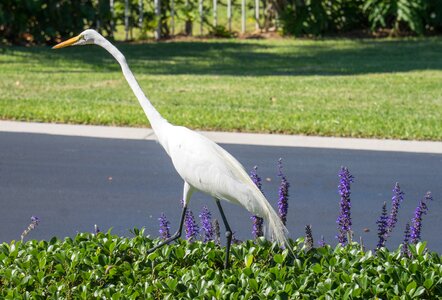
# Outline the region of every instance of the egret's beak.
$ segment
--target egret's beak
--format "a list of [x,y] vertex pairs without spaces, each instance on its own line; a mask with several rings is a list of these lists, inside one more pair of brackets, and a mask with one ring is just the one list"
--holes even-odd
[[74,44],[80,40],[81,36],[82,35],[78,35],[78,36],[71,38],[52,47],[52,49],[57,49],[62,48],[73,45]]

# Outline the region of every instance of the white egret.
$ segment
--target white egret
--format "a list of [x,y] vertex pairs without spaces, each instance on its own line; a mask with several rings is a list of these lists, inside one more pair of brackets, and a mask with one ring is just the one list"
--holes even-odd
[[211,195],[215,200],[218,207],[226,229],[226,254],[224,266],[226,269],[229,264],[229,256],[232,233],[219,200],[225,200],[240,205],[253,214],[264,218],[268,225],[268,234],[275,239],[281,245],[287,245],[287,230],[276,213],[260,190],[254,184],[241,164],[231,155],[217,144],[200,134],[185,127],[172,125],[160,115],[145,95],[136,80],[129,67],[123,54],[112,44],[96,31],[89,29],[76,36],[55,46],[54,49],[77,45],[93,44],[103,47],[117,60],[128,83],[143,109],[159,142],[170,157],[176,170],[184,181],[183,198],[183,207],[179,227],[176,233],[168,239],[148,251],[153,251],[165,244],[170,242],[180,237],[188,204],[193,192],[197,190]]

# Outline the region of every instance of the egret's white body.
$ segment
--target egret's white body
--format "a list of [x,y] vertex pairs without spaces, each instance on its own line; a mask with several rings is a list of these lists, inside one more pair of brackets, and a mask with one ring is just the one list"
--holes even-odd
[[123,55],[119,50],[97,32],[93,30],[86,30],[79,35],[54,47],[59,48],[72,45],[96,44],[107,50],[119,63],[126,79],[132,89],[144,111],[160,143],[170,157],[176,170],[184,181],[183,200],[186,208],[192,194],[196,190],[206,193],[217,199],[225,200],[242,206],[253,214],[262,217],[268,224],[269,234],[282,245],[287,243],[287,231],[277,214],[257,187],[239,162],[225,150],[215,143],[202,135],[185,127],[172,125],[161,116],[144,94],[129,68]]
[[[242,206],[255,215],[262,216],[268,220],[267,215],[271,208],[265,198],[250,178],[239,162],[231,155],[217,144],[202,135],[184,127],[176,126],[171,126],[168,136],[175,138],[168,140],[167,145],[163,145],[172,160],[174,166],[178,173],[189,186],[190,190],[184,194],[184,198],[187,202],[195,189],[211,195],[215,198],[225,200]],[[278,217],[275,212],[276,219]]]

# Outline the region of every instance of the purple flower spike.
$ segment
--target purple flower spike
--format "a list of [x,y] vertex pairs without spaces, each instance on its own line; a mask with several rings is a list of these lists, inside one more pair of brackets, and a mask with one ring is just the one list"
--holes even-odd
[[255,185],[256,185],[261,192],[262,192],[262,180],[261,178],[257,173],[258,166],[254,166],[253,170],[251,171],[250,176]]
[[427,192],[427,193],[423,199],[419,201],[419,204],[415,210],[414,215],[411,222],[410,231],[410,238],[411,242],[415,244],[415,243],[419,242],[421,238],[422,220],[423,215],[427,214],[428,210],[428,206],[427,206],[429,201],[432,201],[432,197],[431,192]]
[[160,225],[159,233],[160,233],[161,238],[165,240],[165,239],[170,238],[170,223],[167,219],[164,213],[162,213],[160,217],[161,218],[158,218]]
[[186,213],[185,219],[185,223],[186,239],[190,241],[191,242],[195,240],[198,234],[199,230],[197,223],[196,224],[194,216],[192,212],[193,211],[187,210]]
[[404,239],[403,246],[401,250],[402,255],[406,256],[411,257],[411,253],[409,249],[410,235],[410,225],[411,224],[407,223],[405,229],[404,235]]
[[101,232],[97,224],[95,224],[94,227],[94,234],[96,235]]
[[311,225],[306,225],[305,228],[305,240],[304,244],[307,251],[313,248],[314,246],[314,242],[312,233],[312,229]]
[[400,205],[404,198],[404,193],[402,192],[398,183],[396,183],[393,190],[392,205],[391,210],[389,215],[387,216],[386,208],[386,204],[384,201],[384,205],[382,209],[382,213],[376,223],[378,224],[378,234],[379,240],[377,246],[378,249],[385,246],[386,241],[388,237],[393,230],[397,223],[398,219],[398,213]]
[[219,223],[217,219],[214,219],[212,224],[214,229],[215,241],[214,239],[215,243],[215,244],[219,246],[221,244],[220,239],[220,228]]
[[[261,236],[263,236],[263,218],[262,218],[258,216],[252,216],[251,218],[253,221],[253,228],[252,233],[255,238],[257,238]],[[258,174],[257,173],[257,166],[255,166],[251,172],[250,176],[252,180],[257,187],[262,193],[262,181]]]
[[397,182],[393,190],[392,205],[391,211],[387,223],[387,234],[392,232],[392,231],[396,225],[398,220],[397,218],[398,212],[400,205],[404,198],[404,193],[402,192],[398,183]]
[[236,235],[234,231],[232,234],[232,239],[231,244],[241,244],[242,242],[242,241],[236,238]]
[[338,175],[340,179],[340,183],[338,187],[340,196],[340,213],[337,219],[338,228],[339,232],[337,237],[339,242],[344,246],[348,241],[347,235],[350,233],[352,224],[350,211],[351,207],[350,196],[350,185],[353,181],[354,178],[346,167],[342,167]]
[[321,247],[325,247],[326,246],[326,242],[325,241],[324,236],[321,236],[321,238],[318,242],[318,245]]
[[282,161],[281,157],[278,161],[278,175],[281,179],[281,181],[278,192],[279,197],[278,204],[278,209],[280,218],[284,225],[286,225],[287,219],[288,206],[289,188],[290,185],[282,171]]
[[386,202],[384,202],[382,209],[382,213],[376,223],[378,224],[378,236],[379,240],[377,246],[378,250],[379,249],[385,246],[385,244],[388,232],[388,224],[389,218],[387,215]]
[[23,241],[24,237],[28,235],[30,232],[36,228],[40,221],[40,219],[39,218],[35,216],[31,216],[31,222],[28,226],[23,232],[21,235],[21,241]]
[[202,241],[207,242],[214,239],[214,230],[211,219],[211,214],[207,207],[208,206],[204,206],[202,211],[199,216],[201,221],[202,226],[201,230],[203,233],[204,239]]
[[31,223],[35,225],[36,227],[40,221],[38,217],[36,216],[31,216]]
[[263,232],[263,218],[256,216],[252,216],[251,218],[253,221],[253,229],[252,233],[255,239],[264,235]]

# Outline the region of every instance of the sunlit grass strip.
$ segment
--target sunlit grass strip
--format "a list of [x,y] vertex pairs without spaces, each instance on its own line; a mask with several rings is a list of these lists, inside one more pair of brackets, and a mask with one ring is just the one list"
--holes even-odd
[[[369,137],[428,140],[442,140],[442,95],[440,87],[442,80],[442,58],[439,50],[442,45],[442,38],[430,38],[411,40],[329,40],[319,41],[297,40],[229,40],[153,43],[131,45],[125,44],[119,45],[145,92],[162,114],[173,123],[199,129],[334,136]],[[55,52],[47,48],[3,48],[0,61],[0,119],[48,122],[136,126],[149,126],[147,120],[123,77],[119,68],[108,55],[99,49],[86,46],[80,49],[71,49]]]

